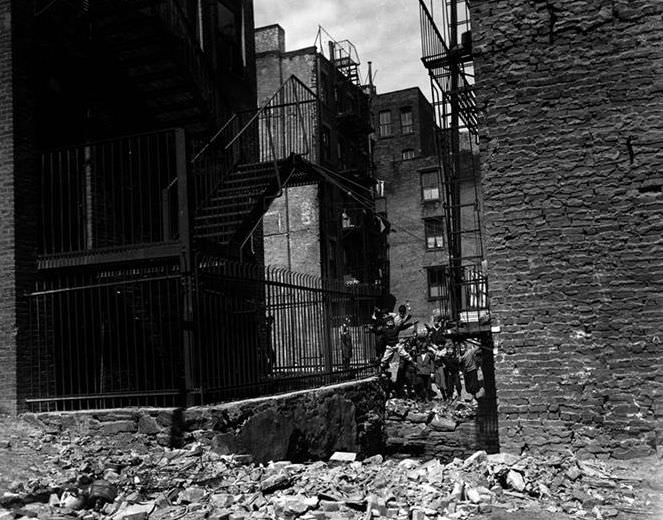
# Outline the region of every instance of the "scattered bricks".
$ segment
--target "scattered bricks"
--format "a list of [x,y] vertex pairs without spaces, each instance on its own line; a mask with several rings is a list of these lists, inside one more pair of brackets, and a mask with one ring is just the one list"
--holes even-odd
[[260,484],[260,489],[265,493],[271,493],[279,489],[282,489],[286,487],[290,484],[290,477],[285,474],[281,473],[265,478]]

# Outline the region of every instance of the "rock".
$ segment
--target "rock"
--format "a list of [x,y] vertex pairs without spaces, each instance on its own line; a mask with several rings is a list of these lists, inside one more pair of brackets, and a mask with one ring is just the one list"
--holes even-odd
[[566,476],[572,481],[574,481],[578,479],[582,474],[582,473],[578,467],[574,464],[574,465],[569,467],[565,473]]
[[474,488],[469,486],[465,488],[465,495],[468,500],[473,503],[476,504],[480,503],[482,500],[480,493]]
[[363,460],[363,464],[368,465],[376,464],[377,465],[382,464],[384,459],[382,455],[374,455]]
[[221,509],[229,507],[234,504],[235,500],[233,495],[225,493],[218,493],[212,495],[209,502],[213,507]]
[[487,459],[490,464],[497,465],[513,466],[515,464],[519,461],[521,457],[510,453],[498,453],[496,454],[491,454],[487,456]]
[[118,494],[115,486],[106,480],[101,479],[93,481],[89,490],[89,497],[92,503],[99,501],[102,503],[113,502]]
[[407,421],[414,423],[427,423],[431,416],[430,412],[410,412],[407,416]]
[[161,428],[157,422],[157,420],[149,415],[142,415],[139,419],[137,428],[139,434],[154,435],[161,432]]
[[68,491],[65,491],[60,499],[60,505],[65,508],[75,511],[79,510],[83,508],[85,504],[85,500],[83,496],[76,495]]
[[436,416],[429,424],[432,429],[438,431],[454,431],[456,428],[456,421],[445,417]]
[[183,490],[179,496],[178,503],[188,504],[201,502],[206,495],[206,491],[204,488],[197,486],[193,486]]
[[348,463],[355,462],[357,457],[357,454],[353,452],[334,452],[330,458],[328,462],[330,466],[335,465]]
[[147,503],[130,505],[117,511],[112,517],[113,520],[145,520],[154,509],[155,505],[153,501]]
[[525,483],[522,475],[517,471],[513,470],[509,470],[507,474],[506,480],[506,484],[511,488],[521,493],[525,488]]
[[484,450],[476,452],[465,460],[463,464],[463,469],[468,468],[474,465],[479,464],[487,460],[487,454]]
[[137,431],[137,426],[135,422],[130,420],[122,420],[120,421],[115,421],[107,422],[103,423],[101,427],[103,434],[108,435],[112,435],[120,433],[127,432],[133,433]]
[[280,473],[267,478],[263,480],[260,485],[260,489],[265,493],[270,493],[279,489],[282,489],[286,487],[290,484],[290,477],[282,473]]

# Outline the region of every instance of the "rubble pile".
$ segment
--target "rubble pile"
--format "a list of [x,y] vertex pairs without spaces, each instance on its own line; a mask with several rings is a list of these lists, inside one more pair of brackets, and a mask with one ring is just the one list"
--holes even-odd
[[[486,448],[497,443],[496,421],[490,424],[478,414],[477,402],[469,396],[468,400],[445,401],[439,398],[428,402],[419,402],[408,399],[391,399],[387,401],[385,427],[387,451],[391,454],[399,453],[442,458],[445,462],[455,457],[463,458],[482,448]],[[492,426],[495,439],[489,439],[486,433]]]
[[456,459],[445,465],[438,459],[385,459],[380,454],[358,462],[354,453],[335,453],[328,461],[302,464],[285,461],[255,464],[249,455],[221,455],[195,441],[182,450],[156,447],[148,452],[115,449],[107,452],[99,445],[80,447],[86,439],[77,439],[76,443],[64,444],[49,462],[56,470],[27,481],[14,481],[0,499],[0,520],[36,518],[51,519],[175,520],[180,518],[222,520],[259,519],[369,519],[375,517],[421,520],[466,518],[477,515],[524,510],[556,514],[550,518],[621,518],[644,514],[656,507],[653,501],[663,488],[660,460],[653,468],[650,479],[617,472],[606,463],[580,461],[571,455],[547,459],[479,451],[464,460]]

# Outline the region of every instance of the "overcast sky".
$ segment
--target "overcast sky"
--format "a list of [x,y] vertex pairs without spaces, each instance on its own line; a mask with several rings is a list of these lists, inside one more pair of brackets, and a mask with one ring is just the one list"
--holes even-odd
[[278,23],[284,28],[286,35],[286,50],[292,50],[313,45],[315,41],[318,25],[322,25],[337,41],[349,39],[356,46],[360,58],[362,79],[366,78],[368,61],[372,61],[376,85],[379,93],[416,86],[430,99],[427,75],[420,60],[421,51],[418,4],[417,0],[254,0],[255,18],[256,27]]

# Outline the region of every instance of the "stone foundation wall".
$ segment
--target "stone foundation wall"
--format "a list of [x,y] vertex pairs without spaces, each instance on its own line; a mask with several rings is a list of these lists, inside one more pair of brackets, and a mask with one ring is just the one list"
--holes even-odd
[[503,450],[539,452],[573,450],[581,456],[626,458],[651,454],[663,441],[663,154],[663,3],[658,0],[514,0],[509,2],[489,0],[470,3],[479,107],[484,114],[480,129],[484,202],[485,237],[494,321],[502,327],[495,369],[499,402],[500,441]]
[[421,456],[425,458],[437,458],[446,463],[456,458],[466,458],[481,449],[493,454],[498,451],[497,429],[493,414],[486,413],[485,407],[479,407],[473,401],[459,401],[451,403],[435,400],[431,403],[422,403],[411,400],[395,399],[387,401],[385,420],[386,448],[388,453]]
[[25,414],[25,418],[53,434],[65,431],[73,435],[103,437],[108,446],[135,443],[137,439],[146,445],[156,443],[166,446],[179,447],[195,441],[200,442],[221,454],[237,453],[251,455],[258,463],[273,460],[301,461],[326,458],[336,451],[358,452],[362,455],[373,455],[384,449],[384,425],[385,393],[376,378],[276,396],[235,402],[212,406],[177,409],[168,408],[95,410],[80,412]]

